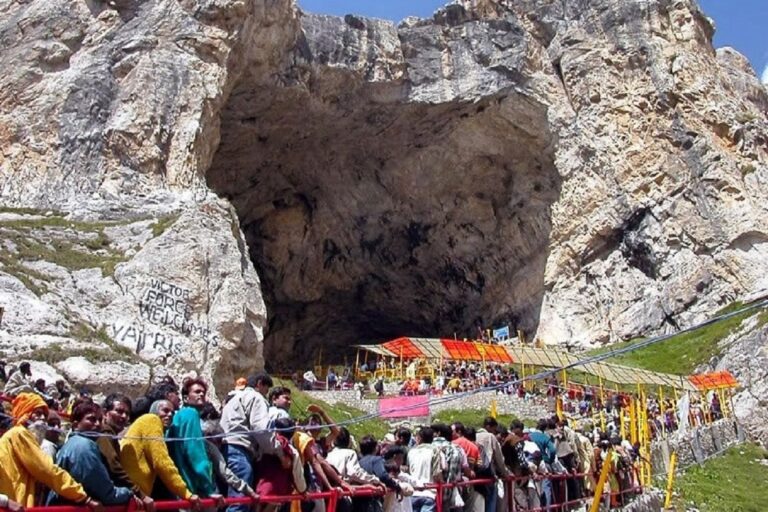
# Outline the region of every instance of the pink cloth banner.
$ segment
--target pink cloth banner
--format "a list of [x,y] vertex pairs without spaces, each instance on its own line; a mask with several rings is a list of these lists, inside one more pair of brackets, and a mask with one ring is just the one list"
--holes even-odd
[[417,395],[415,396],[402,396],[379,399],[379,412],[382,417],[390,419],[396,418],[419,417],[430,416],[429,395]]

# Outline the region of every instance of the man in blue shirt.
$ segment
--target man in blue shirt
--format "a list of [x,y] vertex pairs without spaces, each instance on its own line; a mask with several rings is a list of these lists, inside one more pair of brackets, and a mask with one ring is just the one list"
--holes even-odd
[[[101,431],[102,412],[99,406],[91,402],[85,402],[76,406],[71,416],[74,431],[67,441],[58,452],[56,458],[56,464],[67,472],[78,482],[82,485],[87,494],[105,505],[120,505],[125,504],[134,499],[137,506],[141,507],[141,501],[135,497],[131,488],[115,486],[109,475],[108,471],[95,440],[95,434]],[[50,491],[46,505],[61,504],[69,504],[65,499]]]
[[[550,470],[556,459],[556,447],[553,440],[550,435],[545,432],[549,426],[548,420],[544,419],[540,419],[537,423],[537,427],[529,430],[529,437],[532,442],[536,444],[541,454],[543,462],[545,462]],[[554,494],[553,483],[549,478],[542,480],[542,493],[544,497],[546,508],[554,504]]]

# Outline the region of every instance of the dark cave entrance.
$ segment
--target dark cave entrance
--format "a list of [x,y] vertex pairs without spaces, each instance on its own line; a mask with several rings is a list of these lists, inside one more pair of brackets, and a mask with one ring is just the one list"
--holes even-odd
[[265,335],[265,360],[269,371],[293,370],[309,365],[322,345],[324,362],[340,363],[354,343],[373,343],[404,335],[429,337],[474,336],[478,327],[506,324],[529,331],[535,330],[544,290],[544,275],[551,225],[550,207],[560,194],[560,178],[555,168],[545,107],[520,93],[507,91],[474,103],[419,104],[405,101],[405,85],[356,83],[338,71],[327,71],[325,80],[315,79],[312,90],[240,83],[232,94],[221,119],[221,143],[207,176],[211,188],[234,203],[260,278],[269,314],[269,327]]

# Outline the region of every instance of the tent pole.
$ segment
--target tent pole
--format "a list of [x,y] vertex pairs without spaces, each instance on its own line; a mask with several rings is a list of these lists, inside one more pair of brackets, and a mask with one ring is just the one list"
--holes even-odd
[[659,408],[661,416],[661,424],[662,436],[666,438],[666,425],[665,416],[666,410],[665,412],[664,397],[663,388],[660,384],[658,387],[659,399]]
[[355,368],[354,373],[355,379],[359,379],[359,366],[360,352],[360,348],[358,348],[356,353]]
[[630,401],[630,409],[629,413],[630,417],[630,427],[629,434],[630,440],[633,445],[637,442],[637,399],[633,396],[631,396]]
[[526,366],[524,360],[525,359],[521,359],[522,369],[522,379],[521,386],[522,384],[524,391],[526,388],[526,379],[525,381],[526,375]]
[[717,392],[720,403],[721,415],[725,418],[729,417],[729,412],[725,402],[725,395],[724,390],[723,388],[719,388],[716,392]]
[[729,388],[728,391],[730,408],[731,414],[732,416],[736,417],[735,410],[733,402],[733,388]]
[[604,394],[604,387],[602,377],[598,375],[599,387],[599,393],[601,404],[604,408],[604,399],[605,401]]

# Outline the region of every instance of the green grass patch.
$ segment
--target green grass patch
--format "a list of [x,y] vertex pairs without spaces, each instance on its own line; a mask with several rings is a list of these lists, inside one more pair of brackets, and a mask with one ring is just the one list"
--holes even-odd
[[71,337],[84,342],[97,342],[108,347],[105,349],[93,349],[98,353],[97,357],[101,357],[100,354],[104,352],[111,354],[114,359],[130,362],[134,362],[138,360],[137,355],[129,348],[119,344],[112,339],[108,334],[105,326],[95,329],[85,322],[76,322],[70,329],[69,333]]
[[102,230],[99,230],[95,238],[90,238],[82,242],[82,245],[87,248],[94,251],[105,249],[109,246],[109,241]]
[[768,452],[754,443],[731,448],[722,455],[712,459],[699,466],[690,467],[676,482],[676,492],[675,509],[681,512],[695,507],[702,512],[765,512],[768,501],[768,488],[765,484],[768,480]]
[[[329,404],[323,401],[312,398],[306,393],[297,389],[291,381],[279,380],[275,384],[289,387],[292,391],[292,405],[290,411],[291,417],[299,422],[307,417],[307,406],[311,404],[319,404],[336,423],[367,415],[364,411],[340,403],[334,404]],[[362,436],[370,434],[379,439],[392,430],[388,423],[377,418],[372,418],[346,425],[350,432],[359,440]]]
[[[7,260],[48,261],[71,270],[79,270],[93,268],[100,268],[103,275],[112,275],[117,264],[122,263],[126,259],[121,253],[103,248],[100,254],[81,251],[72,241],[55,238],[51,241],[50,245],[41,243],[26,234],[15,231],[6,231],[5,234],[16,244],[16,253],[11,253],[4,251],[0,253],[0,258]],[[95,249],[94,243],[101,249],[108,243],[104,237],[103,233],[99,232],[97,238],[85,243],[86,248],[90,244],[92,249]]]
[[715,312],[714,317],[716,317],[724,315],[735,312],[744,307],[746,305],[741,301],[735,301],[723,307]]
[[1,270],[15,277],[21,281],[27,289],[33,292],[36,296],[40,297],[49,291],[45,283],[49,278],[48,276],[28,267],[24,265],[17,259],[4,252],[0,252],[0,258]]
[[83,357],[93,363],[120,361],[131,363],[139,361],[138,357],[128,348],[118,344],[107,334],[105,326],[96,330],[85,322],[77,322],[70,327],[69,336],[75,340],[102,346],[90,348],[73,348],[61,343],[56,343],[34,350],[29,358],[45,361],[51,364],[62,361],[70,357]]
[[[27,261],[47,261],[71,270],[99,268],[104,276],[113,275],[116,266],[127,259],[123,254],[110,246],[110,241],[104,231],[106,227],[124,225],[148,219],[145,217],[112,221],[79,221],[67,219],[63,213],[57,212],[38,219],[23,218],[0,223],[0,235],[14,243],[16,250],[3,250],[0,246],[0,261],[5,265],[6,271],[17,277],[30,289],[38,295],[46,292],[45,288],[31,279],[32,275],[12,262]],[[154,236],[158,236],[170,227],[180,216],[176,214],[160,218],[151,227]],[[1,211],[25,214],[41,214],[41,211],[27,208],[0,208]]]
[[61,343],[55,343],[33,350],[30,354],[25,355],[25,359],[43,361],[52,365],[72,357],[83,357],[92,363],[106,363],[120,361],[130,363],[134,363],[138,361],[132,353],[126,355],[122,353],[117,353],[110,349],[90,348],[73,348]]
[[154,238],[160,236],[176,222],[179,218],[181,214],[173,214],[171,215],[165,216],[157,220],[152,226],[152,232]]
[[64,217],[57,215],[53,215],[38,219],[21,219],[3,222],[0,226],[8,228],[27,231],[35,229],[48,229],[53,228],[68,229],[72,229],[79,232],[92,232],[97,233],[103,230],[104,227],[119,225],[121,222],[113,221],[97,221],[91,222],[70,220]]
[[[609,358],[609,362],[660,372],[682,375],[688,375],[694,372],[695,368],[707,362],[721,352],[719,342],[737,330],[745,319],[760,313],[759,323],[764,324],[768,319],[768,311],[750,310],[693,331],[677,335],[655,344]],[[634,345],[643,340],[635,340],[614,344],[588,352],[588,355],[602,354]],[[714,316],[718,316],[738,310],[744,304],[734,303],[719,311]]]
[[753,173],[757,170],[757,167],[753,164],[746,164],[740,167],[740,171],[742,176],[745,177]]
[[27,246],[29,250],[25,257],[46,260],[71,270],[79,270],[93,268],[98,268],[102,270],[102,275],[112,275],[117,264],[125,260],[123,256],[116,253],[99,254],[84,252],[78,249],[70,242],[61,240],[57,240],[52,243],[52,249],[45,245],[30,241],[28,242]]
[[[439,422],[449,424],[456,422],[460,422],[466,426],[473,427],[477,429],[482,428],[484,419],[489,415],[489,409],[446,409],[433,415],[432,422]],[[496,419],[499,425],[509,428],[510,424],[513,420],[518,419],[517,416],[510,414],[498,414]],[[524,420],[522,421],[528,426],[534,425],[537,420]]]

